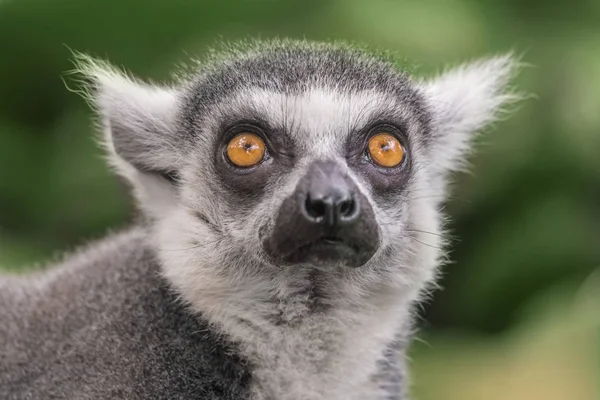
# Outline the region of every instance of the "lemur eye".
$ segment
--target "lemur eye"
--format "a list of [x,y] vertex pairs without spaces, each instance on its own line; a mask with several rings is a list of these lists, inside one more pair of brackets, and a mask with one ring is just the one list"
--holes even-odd
[[260,137],[252,133],[247,132],[245,133],[240,133],[230,140],[227,147],[227,156],[231,163],[238,167],[245,168],[255,166],[263,160],[265,153],[265,143]]
[[388,168],[392,168],[398,166],[402,161],[404,159],[405,153],[404,149],[400,142],[393,135],[383,132],[376,134],[369,139],[368,148],[369,156],[377,165]]

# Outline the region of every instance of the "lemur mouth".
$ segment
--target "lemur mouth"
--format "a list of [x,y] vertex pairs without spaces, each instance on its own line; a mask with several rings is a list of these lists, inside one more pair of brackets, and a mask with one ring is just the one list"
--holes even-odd
[[344,242],[342,238],[337,237],[333,236],[325,236],[317,240],[317,242],[320,241],[324,243],[325,244],[331,244],[342,243]]
[[315,264],[329,264],[338,262],[338,261],[350,258],[356,258],[361,249],[357,246],[352,244],[337,236],[322,236],[299,246],[284,257],[286,261],[291,263],[308,262]]

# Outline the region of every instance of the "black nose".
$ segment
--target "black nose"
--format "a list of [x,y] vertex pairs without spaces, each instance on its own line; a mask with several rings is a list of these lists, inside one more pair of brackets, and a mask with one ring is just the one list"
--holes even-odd
[[330,191],[323,193],[307,193],[306,200],[304,204],[305,211],[304,215],[312,222],[332,227],[355,221],[359,215],[358,204],[350,193],[342,193],[336,188],[331,188]]
[[320,167],[317,172],[313,174],[308,184],[305,188],[304,200],[300,207],[303,210],[302,215],[311,223],[320,225],[324,227],[331,228],[347,225],[358,220],[360,213],[359,203],[356,199],[354,194],[353,185],[349,185],[347,177],[341,174],[338,170],[327,165]]

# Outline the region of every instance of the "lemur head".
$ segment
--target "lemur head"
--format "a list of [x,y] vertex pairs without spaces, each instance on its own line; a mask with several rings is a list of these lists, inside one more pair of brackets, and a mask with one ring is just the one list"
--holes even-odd
[[417,291],[431,280],[440,257],[441,202],[444,198],[448,174],[461,166],[474,134],[493,120],[502,106],[513,97],[505,89],[514,64],[510,56],[501,56],[459,67],[431,80],[418,80],[398,70],[391,62],[345,45],[281,41],[249,45],[245,50],[229,50],[205,63],[170,87],[145,84],[100,63],[80,58],[80,68],[92,82],[90,95],[100,115],[111,160],[121,174],[131,182],[141,206],[151,222],[156,243],[166,273],[189,297],[248,292],[256,298],[284,296],[289,287],[318,286],[324,303],[349,294],[363,298],[377,292]]

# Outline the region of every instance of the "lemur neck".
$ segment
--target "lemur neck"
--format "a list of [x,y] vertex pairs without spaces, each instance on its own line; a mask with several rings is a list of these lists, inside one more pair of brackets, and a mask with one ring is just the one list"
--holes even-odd
[[218,326],[239,344],[242,354],[253,366],[255,399],[275,399],[354,400],[377,397],[380,389],[377,382],[378,366],[382,361],[386,350],[410,323],[409,304],[400,296],[371,296],[372,303],[359,303],[356,298],[345,299],[332,297],[341,295],[342,289],[318,280],[318,274],[307,272],[305,285],[295,282],[279,283],[274,295],[266,299],[259,297],[242,304],[236,299],[229,303],[227,315],[220,313]]

